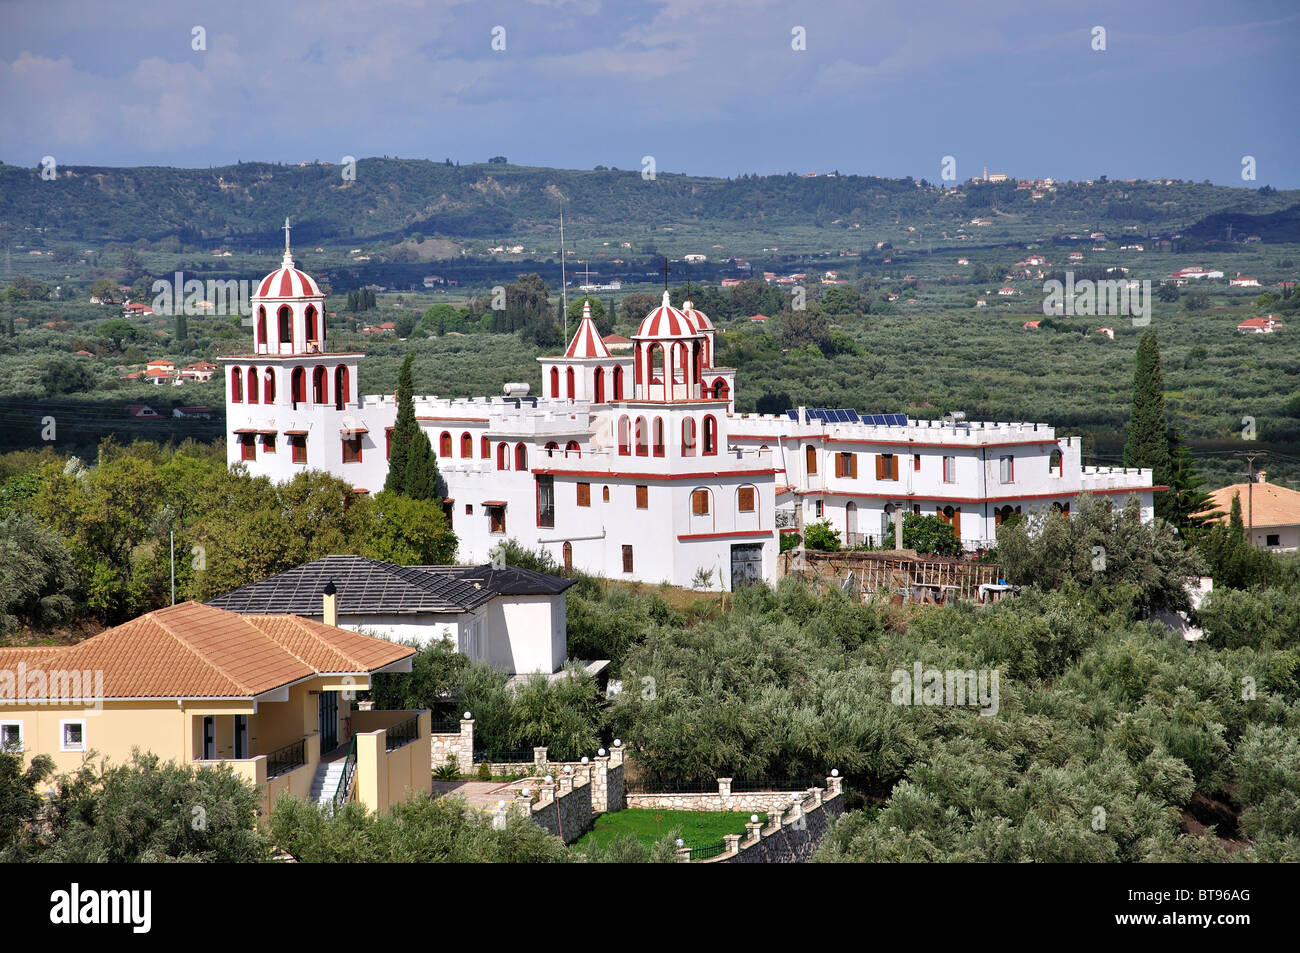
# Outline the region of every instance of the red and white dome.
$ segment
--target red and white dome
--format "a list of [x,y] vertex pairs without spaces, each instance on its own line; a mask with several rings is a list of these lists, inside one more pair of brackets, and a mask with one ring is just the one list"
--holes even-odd
[[582,320],[565,353],[565,357],[582,359],[593,358],[611,358],[611,353],[599,334],[591,314],[590,300],[584,300]]
[[265,277],[260,283],[254,298],[293,298],[322,297],[322,292],[314,279],[303,271],[296,269],[291,252],[289,235],[290,227],[288,217],[284,224],[285,237],[285,250],[280,268]]
[[295,268],[290,257],[280,268],[266,276],[258,286],[256,297],[263,298],[285,298],[320,297],[322,292],[313,278],[304,272]]
[[715,327],[709,318],[702,312],[694,308],[692,300],[688,299],[683,304],[682,312],[701,333],[715,331]]
[[697,337],[700,333],[689,317],[682,311],[671,306],[669,292],[665,290],[661,305],[650,312],[643,320],[637,334],[638,338],[657,338],[655,339]]

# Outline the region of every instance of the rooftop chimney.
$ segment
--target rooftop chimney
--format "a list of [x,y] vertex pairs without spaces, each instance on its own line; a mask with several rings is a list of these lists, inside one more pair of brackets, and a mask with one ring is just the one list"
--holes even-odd
[[1262,469],[1256,472],[1256,482],[1262,484],[1266,482],[1266,470]]
[[332,580],[325,585],[323,592],[323,623],[329,626],[338,626],[338,621],[336,588]]

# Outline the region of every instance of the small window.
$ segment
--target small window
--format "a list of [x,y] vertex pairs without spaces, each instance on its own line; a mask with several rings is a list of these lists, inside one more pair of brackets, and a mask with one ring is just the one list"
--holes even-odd
[[857,475],[857,454],[850,452],[841,452],[836,454],[836,477],[842,477],[856,479]]
[[737,507],[739,512],[754,512],[756,508],[755,491],[754,487],[740,487],[737,492]]
[[562,554],[564,569],[571,572],[573,568],[573,549],[571,541],[564,541],[562,548]]
[[460,443],[460,458],[473,458],[473,440],[470,433],[466,432],[461,434]]
[[261,437],[261,448],[263,453],[276,453],[276,445],[275,434],[263,434]]
[[955,456],[943,456],[943,483],[956,483],[956,460]]
[[817,473],[817,456],[815,447],[811,445],[805,446],[806,474],[813,475]]
[[306,440],[307,438],[305,434],[290,434],[289,438],[292,450],[292,462],[296,464],[307,464],[307,449]]
[[537,526],[542,527],[554,528],[555,521],[554,477],[549,475],[539,475],[535,476],[537,491]]
[[486,507],[489,519],[490,534],[503,534],[506,532],[505,511],[505,505],[490,505]]
[[1061,477],[1063,470],[1063,458],[1060,449],[1053,449],[1049,457],[1049,467],[1050,475],[1054,477]]
[[921,454],[913,454],[913,471],[919,472],[921,468]]
[[622,545],[622,557],[623,573],[633,573],[633,547],[630,545]]
[[60,750],[66,752],[86,750],[85,741],[85,720],[60,720]]
[[446,458],[452,457],[452,435],[445,431],[441,433],[439,440],[439,456]]
[[256,444],[255,439],[256,435],[252,434],[239,434],[242,461],[254,461],[256,458]]
[[362,462],[362,435],[358,434],[354,434],[342,438],[342,458],[344,463],[358,463]]
[[822,519],[824,516],[824,502],[820,500],[814,501],[814,511],[817,519]]
[[1268,547],[1280,547],[1280,534],[1266,534],[1266,541],[1265,545]]
[[464,513],[468,516],[473,514],[472,504],[466,504],[464,508]]
[[587,507],[591,506],[590,483],[576,483],[576,498],[577,506],[582,507]]
[[648,509],[648,485],[637,485],[635,489],[636,508],[641,509]]
[[876,479],[883,481],[897,481],[899,477],[898,470],[898,457],[893,454],[876,454]]
[[15,754],[23,752],[24,748],[23,733],[23,723],[18,721],[0,722],[0,752]]
[[605,485],[603,488],[602,495],[603,502],[607,503],[610,502],[611,494],[609,486]]
[[1000,483],[1007,484],[1014,482],[1014,457],[1010,455],[1004,455],[999,458],[999,465]]
[[709,514],[709,492],[703,488],[692,491],[691,498],[691,507],[692,515],[700,516]]

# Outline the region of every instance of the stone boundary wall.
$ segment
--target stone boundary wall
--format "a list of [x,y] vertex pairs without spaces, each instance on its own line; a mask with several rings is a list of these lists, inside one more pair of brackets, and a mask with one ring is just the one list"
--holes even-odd
[[460,722],[460,731],[456,733],[444,732],[435,732],[431,734],[431,764],[435,770],[446,764],[449,756],[454,756],[460,772],[471,772],[474,762],[474,720],[462,718]]
[[589,779],[571,780],[562,778],[559,784],[543,782],[539,791],[538,800],[527,805],[532,819],[548,833],[561,837],[566,844],[572,843],[591,827],[594,815],[592,801],[593,787]]
[[[791,798],[785,806],[769,812],[768,823],[748,822],[746,834],[724,835],[725,851],[718,856],[697,861],[701,863],[802,863],[808,861],[844,809],[842,781],[839,777],[829,777],[826,789],[816,788],[797,799]],[[684,848],[678,852],[683,862],[690,862],[690,848]]]
[[717,793],[629,793],[625,794],[626,807],[630,808],[659,810],[759,812],[770,813],[789,807],[795,795],[806,796],[822,788],[810,788],[803,791],[776,791],[732,792],[732,778],[719,778]]

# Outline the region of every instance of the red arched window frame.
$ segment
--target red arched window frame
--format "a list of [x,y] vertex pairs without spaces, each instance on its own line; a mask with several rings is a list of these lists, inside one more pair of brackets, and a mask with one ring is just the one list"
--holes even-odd
[[489,438],[486,435],[481,438],[480,449],[480,459],[490,459],[491,455],[491,443]]
[[549,374],[550,382],[551,398],[559,398],[560,394],[559,381],[559,371],[557,367],[552,367]]
[[624,371],[622,366],[615,366],[613,373],[613,400],[619,401],[624,399]]
[[508,469],[507,444],[503,442],[498,445],[497,454],[497,469],[503,471]]
[[604,369],[600,367],[596,367],[593,375],[594,389],[594,403],[603,403],[605,399],[604,376]]
[[257,319],[255,333],[255,347],[266,348],[268,344],[267,335],[266,310],[264,306],[259,306],[257,314]]
[[441,433],[439,440],[439,456],[443,458],[450,458],[452,454],[453,443],[451,434],[446,431]]
[[275,401],[276,387],[275,372],[273,368],[267,368],[265,372],[264,395],[264,403],[269,404]]
[[653,456],[662,458],[665,454],[665,429],[662,417],[655,417],[653,423]]
[[343,410],[350,397],[350,386],[348,368],[344,365],[338,365],[335,371],[335,405],[337,410]]
[[468,432],[464,432],[461,436],[460,457],[463,459],[468,458],[472,458],[473,454],[473,444],[472,435]]
[[278,310],[278,339],[280,344],[289,344],[292,346],[293,341],[292,320],[292,309],[287,305],[282,305]]
[[555,452],[559,450],[559,446],[557,442],[551,441],[545,445],[544,449],[548,458],[553,458]]
[[705,415],[703,422],[703,455],[715,455],[718,450],[718,431],[717,422],[713,415]]
[[646,417],[638,416],[635,423],[635,436],[636,448],[635,452],[637,456],[647,456],[649,452],[649,435]]
[[571,400],[575,398],[575,373],[573,368],[566,369],[566,397]]
[[620,416],[617,427],[618,453],[621,455],[631,455],[631,438],[630,434],[631,428],[630,422],[628,416]]
[[259,389],[257,385],[258,375],[256,367],[249,367],[247,371],[246,382],[247,380],[247,399],[249,403],[259,403]]
[[580,459],[581,453],[580,446],[577,441],[571,440],[567,442],[565,449],[565,456],[567,457],[570,452],[575,453]]
[[306,310],[305,315],[305,325],[307,340],[310,343],[319,344],[318,314],[315,306],[309,305]]
[[305,369],[300,366],[293,369],[291,376],[291,399],[295,405],[300,402],[306,402],[306,376]]
[[231,368],[231,401],[237,403],[243,401],[243,377],[242,370],[237,366]]
[[514,456],[515,454],[515,469],[518,471],[528,471],[527,449],[524,443],[518,443],[515,447]]
[[729,390],[725,379],[719,377],[713,383],[712,394],[715,399],[724,400],[728,399],[729,395]]
[[313,403],[318,404],[323,404],[328,403],[328,387],[327,372],[324,366],[316,366],[313,371],[312,384]]
[[682,423],[681,456],[694,456],[696,453],[696,424],[694,418],[690,417],[684,417]]

